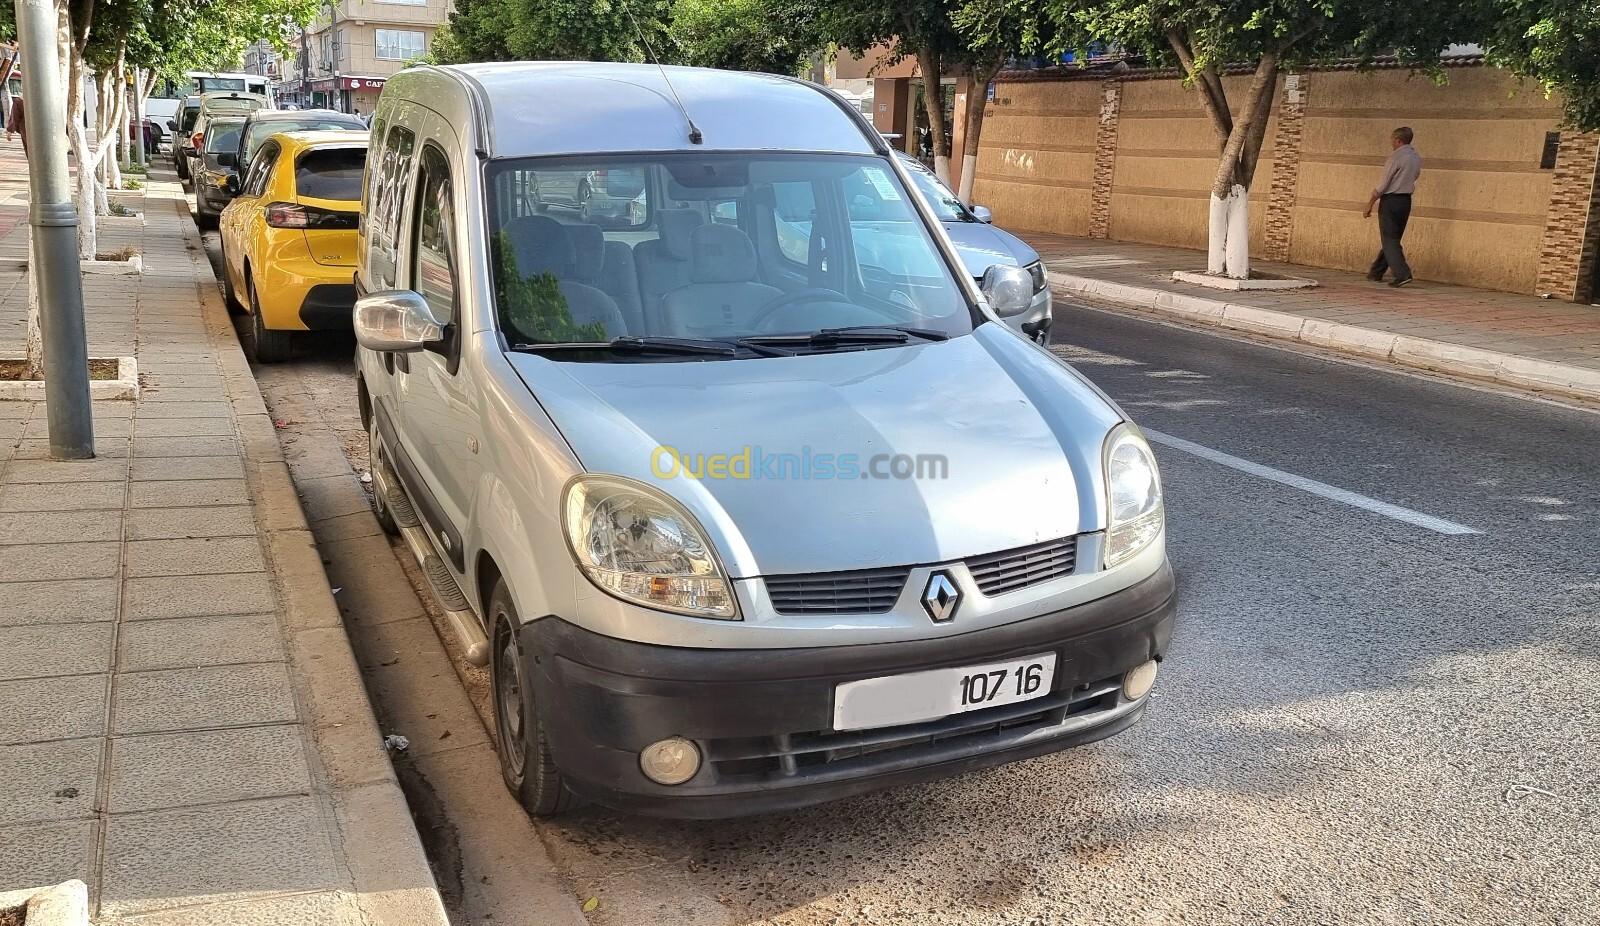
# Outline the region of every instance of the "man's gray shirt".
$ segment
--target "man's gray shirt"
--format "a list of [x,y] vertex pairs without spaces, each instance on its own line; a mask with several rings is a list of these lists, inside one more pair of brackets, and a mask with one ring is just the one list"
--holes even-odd
[[1420,155],[1412,145],[1407,144],[1394,149],[1386,161],[1383,176],[1375,190],[1377,195],[1399,194],[1410,195],[1414,193],[1415,185],[1422,168],[1422,160]]

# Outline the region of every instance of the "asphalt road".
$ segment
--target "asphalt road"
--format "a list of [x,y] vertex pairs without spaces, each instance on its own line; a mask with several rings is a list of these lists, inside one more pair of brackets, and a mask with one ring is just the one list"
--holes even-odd
[[[659,822],[589,808],[537,829],[594,924],[1414,924],[1592,924],[1600,885],[1600,649],[1594,641],[1600,618],[1600,415],[1302,355],[1095,311],[1058,306],[1056,347],[1146,426],[1171,439],[1156,444],[1168,493],[1170,550],[1182,587],[1181,622],[1146,719],[1131,731],[1089,747],[934,784],[891,791],[796,813],[720,823]],[[307,347],[292,367],[310,391],[335,396],[350,375],[348,339]],[[359,432],[346,443],[357,468],[365,464]]]

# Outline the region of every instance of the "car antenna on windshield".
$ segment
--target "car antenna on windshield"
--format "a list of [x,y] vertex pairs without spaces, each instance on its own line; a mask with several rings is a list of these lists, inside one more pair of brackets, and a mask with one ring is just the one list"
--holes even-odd
[[690,143],[698,145],[703,142],[703,136],[673,87],[665,69],[657,57],[650,42],[641,28],[633,13],[631,0],[625,0],[623,6],[651,61],[658,69],[676,106],[684,118],[688,126],[688,139]]

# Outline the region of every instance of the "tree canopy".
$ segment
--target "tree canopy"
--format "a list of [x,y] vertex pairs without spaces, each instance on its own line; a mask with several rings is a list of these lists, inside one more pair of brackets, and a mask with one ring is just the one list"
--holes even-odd
[[675,0],[670,10],[671,60],[687,65],[794,75],[800,73],[809,57],[827,44],[818,20],[816,4],[802,0]]
[[670,6],[667,0],[458,0],[449,20],[449,35],[443,50],[434,54],[442,63],[493,60],[575,60],[644,61],[649,57],[645,42],[660,56],[668,43],[666,31]]
[[1560,92],[1568,122],[1584,131],[1600,131],[1600,5],[1587,0],[1501,0],[1484,29],[1484,41],[1491,61],[1539,81],[1548,93]]

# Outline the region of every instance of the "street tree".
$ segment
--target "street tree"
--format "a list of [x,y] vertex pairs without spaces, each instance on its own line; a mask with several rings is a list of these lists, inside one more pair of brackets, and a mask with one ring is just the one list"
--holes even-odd
[[442,51],[436,50],[434,57],[442,63],[506,60],[562,60],[645,61],[653,50],[659,56],[667,44],[668,0],[458,0],[450,17],[448,38]]
[[951,8],[942,0],[818,0],[818,20],[821,34],[838,46],[860,52],[879,45],[888,49],[884,63],[892,66],[908,58],[916,59],[921,76],[924,107],[932,139],[936,174],[948,183],[950,154],[945,109],[945,96],[941,79],[948,65],[961,62],[969,44],[952,22]]
[[815,4],[804,0],[674,0],[670,10],[671,58],[678,63],[696,66],[793,75],[802,73],[808,58],[826,45],[817,20]]
[[[1403,65],[1439,76],[1440,55],[1450,43],[1472,39],[1481,21],[1481,4],[1467,0],[1261,0],[1245,4],[1229,0],[1042,0],[1042,20],[1050,29],[1044,39],[1052,52],[1084,49],[1092,41],[1106,41],[1157,66],[1178,66],[1210,123],[1219,157],[1210,192],[1208,272],[1242,279],[1248,277],[1249,192],[1255,176],[1281,72],[1298,66],[1333,59],[1353,59],[1359,67],[1370,67],[1380,55],[1395,55]],[[1223,75],[1236,68],[1250,75],[1241,94],[1231,94]],[[1028,9],[1033,0],[1016,0]]]
[[961,70],[971,80],[963,130],[962,165],[958,195],[966,203],[971,204],[979,148],[984,121],[986,89],[1008,57],[1032,55],[1048,42],[1044,37],[1050,34],[1051,23],[1045,19],[1042,0],[966,0],[952,7],[952,18],[963,42],[953,57],[960,61]]
[[1600,4],[1575,0],[1502,0],[1487,18],[1483,36],[1490,61],[1541,83],[1547,93],[1560,93],[1568,125],[1583,131],[1600,131]]

